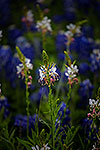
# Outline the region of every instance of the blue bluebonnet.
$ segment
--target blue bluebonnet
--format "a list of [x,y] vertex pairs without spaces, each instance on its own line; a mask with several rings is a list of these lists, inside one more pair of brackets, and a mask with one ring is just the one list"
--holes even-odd
[[[18,127],[22,127],[23,130],[26,130],[27,128],[27,116],[19,115],[18,114],[15,118],[15,120],[14,125]],[[38,119],[38,115],[35,114],[34,116],[29,116],[29,128],[30,132],[32,128],[34,130],[35,128],[35,124],[37,119]]]
[[3,45],[5,46],[1,46],[0,49],[0,66],[4,66],[5,67],[8,63],[12,57],[12,55],[11,48],[7,45]]
[[92,98],[93,90],[94,86],[92,85],[89,79],[88,79],[84,80],[84,81],[80,83],[79,93],[80,97],[80,102],[79,106],[82,107],[87,107],[88,104],[88,100],[91,96]]
[[28,42],[25,38],[21,36],[20,38],[19,36],[16,40],[16,44],[20,49],[24,55],[26,57],[30,59],[31,59],[31,62],[34,58],[35,54],[34,46]]
[[[0,49],[0,67],[1,73],[4,69],[5,75],[5,77],[9,82],[10,81],[11,84],[14,88],[16,85],[15,79],[16,80],[17,79],[16,72],[16,65],[18,65],[19,61],[18,57],[15,55],[13,57],[12,52],[12,51],[10,47],[6,45],[7,46],[2,46]],[[2,77],[0,78],[3,78],[4,76]],[[2,73],[0,74],[2,75]]]
[[82,35],[80,36],[75,37],[73,43],[72,41],[70,48],[71,46],[70,50],[71,49],[77,53],[79,60],[80,60],[83,61],[81,60],[85,61],[86,60],[87,62],[88,58],[89,60],[90,54],[94,48],[95,43],[94,42],[92,39],[89,39]]
[[82,28],[82,32],[83,36],[87,37],[88,38],[93,38],[94,36],[94,31],[93,27],[88,25],[84,25]]
[[[86,118],[82,120],[81,125],[81,132],[80,130],[81,135],[84,135],[84,142],[87,143],[89,139],[90,140],[92,141],[90,142],[95,141],[97,140],[97,135],[98,131],[97,127],[93,127],[95,126],[92,127],[92,126],[93,120],[88,120],[90,119]],[[90,135],[90,133],[91,133],[91,134]]]
[[[1,75],[0,73],[1,78],[5,78],[6,80],[10,81],[10,83],[12,87],[16,87],[16,81],[17,77],[16,72],[17,72],[16,67],[18,65],[19,61],[18,57],[15,53],[15,55],[12,54],[12,51],[10,47],[6,45],[2,46],[0,48],[0,67]],[[3,70],[5,74],[4,73],[2,77],[2,74]]]
[[[57,127],[60,125],[65,128],[68,126],[70,126],[70,116],[69,118],[70,111],[68,107],[66,110],[66,105],[63,101],[60,105],[60,108],[58,112],[58,118],[56,123]],[[60,124],[59,125],[59,123],[60,123]]]
[[4,111],[3,117],[6,118],[9,114],[9,108],[8,99],[6,97],[2,96],[0,98],[0,112],[3,107]]
[[8,66],[10,62],[11,64],[12,56],[12,52],[10,47],[6,45],[2,46],[0,48],[0,71],[2,69],[6,69]]
[[41,99],[43,96],[48,97],[48,92],[49,92],[47,87],[45,85],[44,87],[40,87],[40,88],[36,93],[35,91],[32,95],[31,93],[30,100],[37,103],[38,104],[39,104]]
[[87,75],[87,74],[90,69],[90,68],[89,64],[84,62],[85,63],[81,63],[79,67],[79,74],[82,74]]
[[30,100],[33,102],[39,104],[41,99],[41,95],[40,91],[36,92],[35,91],[32,95],[31,93]]
[[16,39],[21,36],[22,36],[23,33],[22,30],[21,30],[17,28],[16,27],[15,25],[11,25],[10,27],[9,25],[8,32],[8,41],[11,45],[14,44],[15,44]]
[[66,50],[66,36],[64,34],[60,33],[58,33],[58,35],[56,37],[56,47],[57,53],[60,52],[64,52],[62,51]]
[[64,53],[59,53],[58,56],[58,60],[64,61],[65,60],[65,56]]
[[[58,133],[57,134],[59,139],[59,135],[61,134],[62,135],[61,138],[63,144],[65,142],[63,141],[66,137],[65,130],[66,132],[68,128],[66,127],[70,127],[70,116],[69,118],[70,111],[68,107],[66,110],[66,105],[63,101],[60,105],[60,108],[58,112],[58,119],[57,117],[55,125],[56,127],[56,131],[59,127]],[[57,142],[56,144],[58,144]]]
[[10,82],[13,88],[17,87],[16,86],[17,75],[16,72],[17,72],[16,67],[19,63],[19,59],[16,53],[15,53],[11,60],[11,61],[8,65],[6,69],[6,77]]

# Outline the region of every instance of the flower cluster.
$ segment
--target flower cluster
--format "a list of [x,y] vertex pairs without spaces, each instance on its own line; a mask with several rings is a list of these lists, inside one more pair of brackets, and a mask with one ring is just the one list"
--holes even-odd
[[36,145],[36,147],[32,147],[32,150],[49,150],[51,148],[49,147],[48,146],[48,142],[47,144],[43,144],[43,147],[41,148],[38,147],[40,146]]
[[51,85],[52,84],[59,79],[59,75],[56,71],[57,69],[54,63],[51,65],[48,64],[47,67],[43,65],[44,66],[41,66],[39,70],[39,74],[40,78],[39,79],[39,83],[42,85],[49,85],[49,81]]
[[22,18],[22,22],[25,22],[27,27],[29,27],[33,22],[34,21],[33,16],[34,16],[31,10],[28,10],[26,14],[27,15]]
[[97,117],[100,121],[100,100],[99,99],[97,100],[93,99],[89,99],[90,111],[90,113],[88,113],[88,117],[96,118]]
[[67,69],[65,72],[65,75],[68,77],[69,83],[70,84],[72,85],[75,81],[77,84],[78,80],[76,77],[77,72],[78,74],[78,70],[77,65],[72,64],[69,66],[66,65]]
[[81,33],[80,28],[80,26],[77,26],[73,24],[70,24],[66,26],[68,30],[68,31],[65,32],[65,36],[66,36],[69,42],[71,42],[73,39],[74,34],[80,34]]
[[[25,67],[22,63],[18,65],[17,68],[17,73],[19,76],[20,78],[20,75],[23,79],[25,76]],[[25,59],[25,63],[28,74],[31,73],[28,71],[33,69],[33,65],[30,63],[30,59],[26,58]],[[32,82],[32,76],[30,75],[28,75],[28,81],[29,79],[28,83],[28,86],[30,86]]]
[[49,17],[45,16],[42,21],[38,21],[36,27],[36,28],[42,31],[42,33],[46,33],[47,31],[52,32],[52,29],[50,24],[51,20],[47,18]]

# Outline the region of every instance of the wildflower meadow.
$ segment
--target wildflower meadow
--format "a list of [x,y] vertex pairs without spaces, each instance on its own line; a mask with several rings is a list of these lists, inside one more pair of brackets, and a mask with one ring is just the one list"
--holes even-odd
[[100,150],[100,1],[98,0],[25,0],[20,1],[10,0],[0,0],[0,150]]

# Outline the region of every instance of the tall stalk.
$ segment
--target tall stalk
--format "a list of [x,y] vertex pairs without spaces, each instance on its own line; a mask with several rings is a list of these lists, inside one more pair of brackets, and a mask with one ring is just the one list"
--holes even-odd
[[51,120],[51,126],[52,140],[53,150],[55,149],[55,145],[54,136],[55,127],[54,114],[54,103],[52,97],[52,90],[50,85],[49,88],[49,98],[48,96],[49,109]]
[[26,69],[25,71],[25,78],[26,92],[26,101],[27,107],[26,105],[27,118],[27,137],[29,134],[29,115],[30,115],[29,111],[29,107],[30,103],[29,98],[28,85],[28,75]]
[[[68,104],[71,97],[71,84],[69,84],[69,90],[67,96],[67,104]],[[66,106],[67,106],[67,105],[66,104]]]
[[30,68],[27,68],[25,61],[26,58],[25,57],[22,53],[18,47],[16,47],[17,53],[18,51],[19,58],[22,64],[23,64],[23,68],[22,73],[23,71],[22,75],[25,79],[26,91],[26,103],[27,107],[26,105],[27,119],[27,137],[29,134],[29,115],[30,115],[29,111],[29,107],[30,103],[29,98],[28,85],[28,72],[29,74],[28,69]]

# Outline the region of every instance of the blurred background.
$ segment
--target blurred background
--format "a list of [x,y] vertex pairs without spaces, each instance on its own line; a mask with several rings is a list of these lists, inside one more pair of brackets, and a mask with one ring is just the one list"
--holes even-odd
[[[70,111],[71,111],[70,119],[72,120],[72,124],[77,126],[80,122],[83,126],[86,124],[88,130],[88,127],[91,123],[86,120],[87,116],[88,108],[89,98],[96,98],[97,90],[100,84],[100,0],[57,0],[59,1],[51,0],[4,0],[0,0],[0,30],[2,30],[2,34],[3,36],[0,41],[0,79],[2,94],[7,99],[6,104],[2,104],[7,108],[6,117],[9,111],[12,118],[12,125],[14,122],[14,118],[19,114],[24,115],[26,114],[25,87],[24,80],[18,78],[17,73],[16,67],[19,63],[18,56],[16,52],[16,45],[20,48],[22,52],[26,57],[30,59],[33,66],[33,70],[31,74],[33,78],[33,83],[29,89],[30,95],[31,106],[30,107],[30,112],[33,116],[39,108],[40,99],[43,106],[46,102],[47,104],[48,88],[45,86],[41,87],[41,86],[38,82],[39,77],[38,70],[43,61],[41,56],[43,48],[42,36],[41,33],[37,30],[36,25],[37,21],[41,19],[41,16],[47,16],[51,21],[52,33],[48,33],[46,36],[45,45],[45,49],[49,55],[50,61],[55,62],[57,66],[57,70],[61,77],[62,73],[61,71],[63,62],[65,57],[63,52],[67,49],[66,41],[67,40],[63,32],[67,31],[66,25],[68,25],[71,23],[76,24],[83,20],[88,20],[81,27],[81,35],[75,35],[74,39],[71,43],[69,48],[71,53],[70,58],[71,56],[72,63],[75,59],[79,69],[78,80],[79,78],[79,85],[73,85],[72,91]],[[61,101],[66,102],[66,98],[68,91],[67,79],[64,75],[61,85],[60,86],[58,82],[54,85],[53,90],[54,95],[59,97]],[[33,21],[28,25],[25,21],[25,16],[30,9],[33,15]],[[42,112],[47,110],[46,104],[45,107],[41,107],[41,117],[48,118]],[[93,50],[97,50],[97,54],[94,54]],[[56,94],[56,90],[60,91]],[[82,122],[85,118],[85,123]]]

